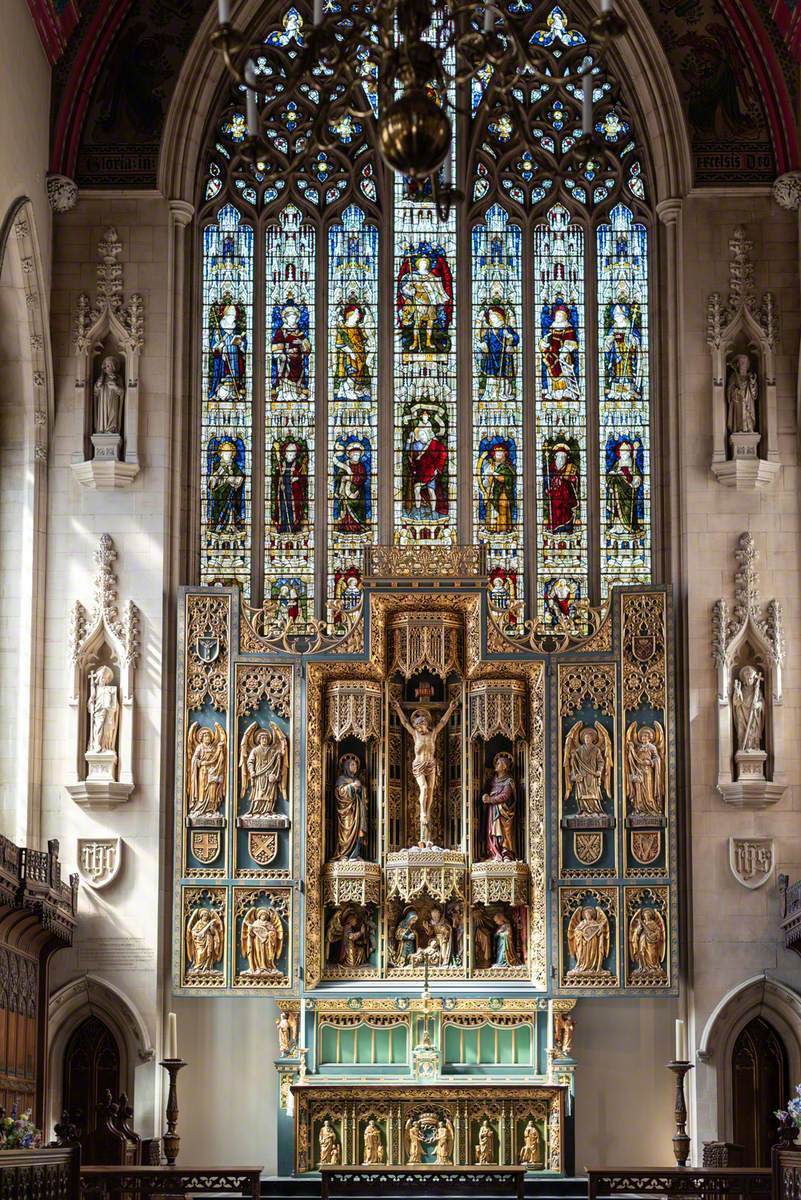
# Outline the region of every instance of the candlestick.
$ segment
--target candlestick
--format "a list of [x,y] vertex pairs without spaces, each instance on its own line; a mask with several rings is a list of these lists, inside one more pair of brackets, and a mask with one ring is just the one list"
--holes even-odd
[[450,147],[444,161],[443,168],[443,182],[446,189],[450,188],[452,183],[452,166],[451,149]]
[[[669,1068],[676,1075],[676,1086],[674,1104],[674,1114],[676,1129],[672,1140],[674,1156],[678,1167],[686,1167],[688,1163],[690,1144],[690,1139],[687,1133],[687,1111],[684,1088],[684,1079],[688,1072],[693,1068],[693,1064],[688,1061],[672,1061],[667,1064]],[[677,1040],[679,1034],[677,1021]]]
[[686,1060],[685,1021],[678,1018],[675,1022],[675,1061],[681,1062]]
[[165,1059],[174,1060],[178,1059],[177,1038],[177,1019],[175,1013],[171,1012],[168,1015],[168,1023],[165,1047]]
[[593,131],[593,81],[591,68],[588,67],[582,79],[582,131],[584,135],[591,135]]
[[167,1128],[162,1138],[165,1157],[169,1166],[173,1166],[177,1158],[181,1139],[177,1133],[177,1123],[179,1112],[177,1097],[177,1074],[187,1063],[179,1058],[172,1059],[166,1058],[159,1064],[167,1070],[169,1077],[169,1087],[165,1113]]
[[230,23],[230,0],[218,0],[218,23],[221,25]]

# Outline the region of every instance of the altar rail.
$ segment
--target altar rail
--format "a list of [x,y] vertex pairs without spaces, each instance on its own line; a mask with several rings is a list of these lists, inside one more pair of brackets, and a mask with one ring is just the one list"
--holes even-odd
[[151,1197],[196,1197],[200,1196],[241,1197],[247,1200],[260,1200],[261,1167],[197,1168],[171,1166],[112,1167],[88,1166],[80,1170],[80,1200],[116,1200],[123,1195],[126,1200],[147,1200]]
[[76,1200],[79,1194],[80,1149],[77,1145],[63,1148],[10,1150],[0,1152],[0,1195],[3,1200]]
[[322,1166],[321,1171],[321,1200],[357,1200],[380,1196],[384,1198],[405,1200],[408,1196],[448,1197],[452,1200],[467,1198],[482,1200],[493,1200],[507,1197],[522,1200],[526,1168],[520,1166],[475,1168],[442,1167],[350,1168]]
[[772,1157],[773,1200],[798,1200],[801,1195],[801,1148],[789,1145],[785,1142],[774,1147]]
[[[771,1169],[743,1168],[666,1168],[655,1170],[636,1170],[624,1169],[588,1170],[588,1200],[617,1196],[646,1197],[650,1196],[692,1198],[696,1197],[700,1200],[770,1200],[772,1193]],[[797,1200],[797,1194],[785,1200]]]

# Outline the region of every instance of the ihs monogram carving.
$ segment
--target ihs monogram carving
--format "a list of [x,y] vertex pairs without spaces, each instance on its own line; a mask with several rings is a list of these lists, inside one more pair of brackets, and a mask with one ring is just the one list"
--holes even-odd
[[122,842],[120,838],[80,838],[77,844],[78,873],[83,883],[96,891],[109,885],[118,875],[122,862]]
[[751,890],[757,889],[764,885],[772,876],[775,864],[775,847],[773,839],[765,838],[739,838],[731,837],[729,841],[729,864],[735,879],[743,886]]

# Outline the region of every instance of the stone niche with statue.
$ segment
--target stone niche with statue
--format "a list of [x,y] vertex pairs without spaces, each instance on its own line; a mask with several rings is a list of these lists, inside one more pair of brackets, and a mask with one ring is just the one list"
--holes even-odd
[[617,589],[605,609],[584,611],[580,628],[520,622],[512,637],[494,622],[480,547],[372,547],[364,565],[362,600],[345,621],[311,623],[303,635],[290,636],[233,588],[187,588],[180,593],[175,838],[174,985],[179,993],[273,995],[278,1005],[279,1172],[312,1171],[323,1165],[520,1164],[539,1171],[570,1171],[574,1053],[574,1006],[578,997],[675,993],[677,982],[675,747],[671,595],[658,585]]

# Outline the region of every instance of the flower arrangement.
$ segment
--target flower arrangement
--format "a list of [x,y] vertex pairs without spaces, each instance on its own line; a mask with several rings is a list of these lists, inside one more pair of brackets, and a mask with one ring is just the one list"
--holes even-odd
[[780,1124],[780,1135],[783,1141],[789,1142],[794,1140],[796,1133],[801,1127],[801,1083],[796,1088],[796,1095],[789,1100],[785,1109],[776,1110],[775,1115]]
[[41,1131],[37,1129],[31,1118],[31,1109],[26,1110],[19,1118],[14,1108],[11,1116],[7,1116],[4,1110],[0,1107],[0,1150],[25,1149],[35,1149],[41,1147],[42,1137]]

